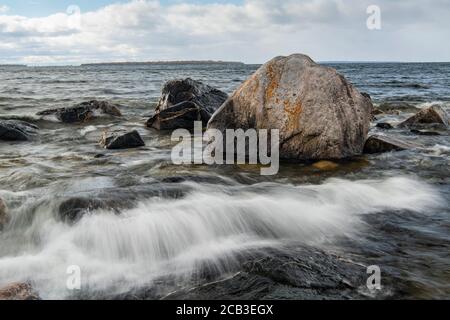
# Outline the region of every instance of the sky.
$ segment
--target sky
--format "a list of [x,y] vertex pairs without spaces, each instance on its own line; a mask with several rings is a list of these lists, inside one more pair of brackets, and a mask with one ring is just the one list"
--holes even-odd
[[[297,53],[304,53],[319,61],[450,61],[450,0],[214,0],[123,0],[119,1],[101,0],[0,0],[0,64],[62,65],[98,62],[173,60],[220,60],[262,63],[276,56]],[[368,6],[376,5],[380,10],[379,29],[368,28],[367,20],[373,21],[373,11],[367,12]]]

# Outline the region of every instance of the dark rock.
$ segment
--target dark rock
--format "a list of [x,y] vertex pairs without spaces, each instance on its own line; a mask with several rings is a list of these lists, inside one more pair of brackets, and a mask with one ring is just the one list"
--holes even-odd
[[101,209],[110,209],[111,207],[105,202],[101,200],[85,198],[81,197],[74,197],[76,198],[71,198],[62,202],[59,207],[59,215],[62,220],[66,222],[73,223],[78,221],[82,216],[91,211]]
[[385,113],[381,110],[377,108],[374,108],[373,112],[372,110],[372,115],[374,116],[383,114]]
[[340,259],[336,256],[323,251],[305,247],[299,247],[288,250],[291,252],[271,252],[250,260],[242,265],[241,270],[234,277],[191,288],[178,290],[164,298],[167,299],[213,299],[238,300],[255,299],[259,300],[282,299],[360,299],[364,297],[358,289],[365,285],[367,277],[366,270],[363,266]]
[[156,109],[157,112],[170,108],[182,102],[188,101],[196,103],[201,109],[212,115],[225,101],[228,97],[227,94],[217,89],[202,83],[198,81],[188,78],[183,80],[173,80],[166,83],[163,88],[161,97]]
[[32,139],[37,133],[38,127],[30,123],[24,121],[14,120],[0,120],[0,140],[9,141],[26,141]]
[[205,126],[207,123],[207,119],[211,116],[202,117],[202,113],[200,108],[195,103],[191,102],[181,102],[181,103],[172,107],[159,112],[147,121],[146,126],[159,130],[173,130],[182,128],[185,129],[193,129],[195,121],[202,121]]
[[377,123],[376,126],[378,128],[388,130],[393,128],[393,126],[389,123]]
[[40,299],[37,293],[35,293],[31,285],[27,283],[14,283],[0,289],[0,300],[40,300]]
[[202,121],[205,126],[214,112],[225,102],[228,97],[226,93],[197,81],[188,78],[183,80],[173,80],[166,83],[163,88],[162,95],[156,108],[156,114],[147,122],[147,126],[155,128],[159,130],[171,130],[180,128],[191,129],[194,121]]
[[0,230],[10,221],[10,217],[9,214],[8,209],[5,202],[0,197]]
[[417,128],[428,127],[431,125],[434,127],[447,128],[449,124],[449,116],[443,108],[438,105],[434,105],[420,111],[413,116],[409,118],[403,122],[399,124],[399,127],[413,128]]
[[217,129],[224,133],[226,129],[278,129],[280,136],[280,157],[284,159],[303,160],[341,159],[361,154],[370,126],[371,115],[373,107],[371,99],[363,95],[342,76],[336,70],[316,63],[306,55],[296,54],[286,57],[277,57],[265,64],[236,90],[234,94],[227,100],[213,116],[208,124],[208,128]]
[[101,146],[107,149],[121,149],[136,148],[140,147],[145,146],[145,143],[140,135],[137,130],[136,130],[123,134],[114,134],[110,135],[106,132],[104,133],[100,143]]
[[410,143],[411,142],[406,142],[396,138],[386,136],[374,135],[369,137],[366,142],[364,148],[364,154],[370,154],[381,153],[393,151],[400,151],[417,148],[420,146]]
[[113,116],[118,117],[122,116],[118,106],[105,101],[92,100],[88,102],[84,102],[72,107],[66,108],[51,109],[36,113],[40,116],[54,115],[61,121],[65,123],[77,123],[89,121],[91,119],[95,118],[97,114],[101,114]]
[[413,129],[409,132],[419,135],[428,136],[437,136],[442,135],[439,132],[435,131],[429,131],[423,130]]

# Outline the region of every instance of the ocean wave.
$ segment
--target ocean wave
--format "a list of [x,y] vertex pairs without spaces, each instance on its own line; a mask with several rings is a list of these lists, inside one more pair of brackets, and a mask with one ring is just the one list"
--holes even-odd
[[[0,285],[16,281],[31,281],[43,298],[64,298],[72,295],[66,288],[67,275],[66,271],[69,266],[76,265],[81,268],[83,285],[94,291],[105,290],[114,291],[111,284],[119,282],[122,292],[144,285],[150,286],[153,280],[170,275],[182,279],[188,277],[204,263],[221,272],[231,271],[239,254],[265,247],[277,246],[286,241],[297,241],[310,245],[320,246],[341,236],[351,237],[369,227],[361,220],[362,215],[392,210],[408,210],[425,214],[443,205],[440,194],[427,184],[411,178],[399,177],[382,180],[370,180],[354,181],[332,179],[321,185],[296,186],[268,183],[251,186],[212,186],[189,183],[194,190],[184,198],[179,200],[156,198],[141,202],[133,209],[123,211],[119,216],[108,211],[99,210],[88,215],[73,226],[65,224],[54,218],[57,207],[51,197],[36,209],[36,201],[31,201],[14,210],[12,222],[0,236],[0,241],[3,247],[0,251],[14,253],[0,258]],[[32,221],[23,218],[31,204],[35,207]]]

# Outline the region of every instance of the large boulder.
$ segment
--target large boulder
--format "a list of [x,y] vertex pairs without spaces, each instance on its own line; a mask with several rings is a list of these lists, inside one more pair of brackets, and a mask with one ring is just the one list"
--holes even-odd
[[364,154],[374,154],[395,151],[400,151],[412,149],[421,147],[420,146],[412,143],[401,140],[397,138],[392,137],[383,135],[384,136],[378,135],[373,135],[368,138],[365,144],[364,149]]
[[0,140],[9,141],[26,141],[31,139],[38,134],[38,127],[30,123],[24,121],[14,120],[0,120]]
[[280,157],[290,159],[339,159],[361,154],[369,130],[372,110],[373,106],[371,100],[367,95],[363,95],[341,75],[331,68],[319,65],[307,56],[300,54],[296,54],[286,57],[277,57],[265,64],[235,91],[235,92],[213,116],[207,127],[223,131],[227,129],[280,129]]
[[42,116],[54,115],[59,121],[66,123],[76,123],[85,122],[98,116],[103,115],[107,115],[117,117],[123,116],[118,106],[105,101],[91,100],[93,101],[84,102],[79,104],[72,107],[64,108],[51,109],[47,110],[37,113],[37,115]]
[[125,133],[116,133],[110,134],[106,132],[103,135],[100,144],[104,148],[113,150],[116,149],[121,149],[136,148],[140,147],[145,146],[145,143],[140,135],[137,130]]
[[426,127],[430,126],[435,127],[447,128],[449,124],[449,116],[443,108],[438,105],[434,105],[420,111],[411,117],[399,124],[399,127],[414,128],[419,128]]
[[191,129],[194,125],[194,121],[202,121],[206,125],[215,111],[225,102],[228,97],[226,93],[198,81],[189,78],[185,79],[173,80],[166,83],[163,88],[161,97],[156,108],[156,114],[147,122],[147,126],[160,130],[171,130],[180,128]]
[[38,295],[33,289],[31,285],[27,283],[14,283],[0,289],[0,300],[40,300]]

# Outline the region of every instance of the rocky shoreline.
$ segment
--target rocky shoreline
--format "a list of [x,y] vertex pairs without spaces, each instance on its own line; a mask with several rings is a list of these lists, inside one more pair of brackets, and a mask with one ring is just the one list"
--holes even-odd
[[[389,130],[400,130],[416,136],[448,133],[449,117],[440,106],[434,105],[422,110],[406,105],[374,107],[369,95],[358,91],[342,76],[332,69],[315,64],[310,58],[302,55],[294,55],[289,57],[278,57],[263,66],[230,96],[219,90],[190,78],[170,81],[164,87],[154,115],[139,127],[129,131],[117,131],[113,128],[99,132],[99,147],[110,150],[145,147],[146,142],[137,129],[162,130],[192,129],[194,121],[202,121],[205,128],[215,128],[221,130],[228,128],[279,128],[282,134],[281,157],[286,160],[313,161],[320,170],[332,170],[339,160],[370,154],[421,148],[420,144],[415,144],[389,136]],[[355,284],[359,279],[352,280],[351,271],[355,268],[359,270],[361,266],[350,266],[336,258],[327,264],[321,261],[320,253],[298,248],[300,253],[315,257],[307,266],[288,256],[264,257],[258,266],[254,260],[245,263],[245,272],[223,282],[227,288],[235,288],[235,297],[246,298],[247,294],[240,295],[238,288],[248,288],[257,298],[274,298],[283,296],[284,285],[299,292],[300,296],[320,298],[346,296],[354,298],[361,297]],[[105,101],[94,100],[63,108],[50,109],[38,113],[38,117],[56,119],[59,126],[88,125],[98,118],[105,123],[122,120],[122,106]],[[135,202],[134,195],[138,194],[142,197],[151,196],[152,192],[124,188],[110,191],[121,195],[113,201],[107,196],[103,198],[88,198],[72,197],[61,201],[59,209],[61,220],[69,224],[76,224],[85,213],[100,209],[110,209],[119,212],[121,208],[132,207]],[[0,143],[33,143],[39,140],[39,128],[34,123],[11,119],[0,120]],[[209,296],[220,298],[231,298],[221,288],[221,284],[213,284],[186,292],[180,291],[165,298],[203,298]],[[38,297],[32,291],[31,284],[15,284],[0,290],[0,299],[30,299]],[[380,123],[376,118],[391,112],[403,112],[403,110],[414,111],[415,115],[398,124]],[[177,177],[161,183],[176,184],[163,190],[155,186],[154,194],[165,192],[176,197],[182,197],[182,191],[176,187]],[[6,203],[0,198],[0,228],[8,224],[10,219]],[[328,284],[315,285],[315,276],[329,279]],[[382,133],[369,134],[370,126],[376,126]],[[324,265],[333,265],[337,270],[324,270]],[[306,279],[304,283],[298,283],[297,276]],[[138,298],[150,297],[137,294]]]

